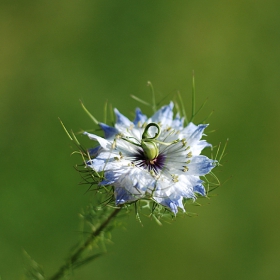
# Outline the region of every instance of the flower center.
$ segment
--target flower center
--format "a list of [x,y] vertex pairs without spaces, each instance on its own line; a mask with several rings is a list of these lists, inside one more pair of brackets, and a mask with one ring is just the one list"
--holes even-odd
[[[179,138],[171,142],[163,142],[156,139],[161,135],[161,130],[159,124],[153,122],[148,124],[145,128],[140,141],[133,137],[122,137],[121,139],[128,142],[133,145],[138,147],[136,150],[135,155],[132,156],[132,163],[136,166],[144,168],[148,170],[157,174],[163,169],[165,163],[166,157],[166,152],[159,152],[158,144],[165,146],[170,146],[179,142]],[[131,139],[137,140],[135,142],[131,140]],[[150,128],[152,131],[148,132]],[[150,133],[152,132],[153,136]]]
[[156,174],[157,174],[163,169],[166,157],[164,154],[159,153],[154,159],[150,159],[146,156],[144,151],[142,149],[138,149],[137,152],[133,158],[133,163],[137,166],[149,170],[147,171],[152,171]]

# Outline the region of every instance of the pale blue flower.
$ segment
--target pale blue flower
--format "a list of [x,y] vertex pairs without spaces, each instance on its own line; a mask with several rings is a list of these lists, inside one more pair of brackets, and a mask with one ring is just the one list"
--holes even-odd
[[[101,186],[113,186],[116,205],[133,202],[142,199],[150,199],[168,208],[175,214],[178,212],[178,207],[184,211],[184,199],[196,199],[197,193],[205,197],[206,194],[203,182],[199,177],[209,173],[216,164],[214,160],[200,154],[203,149],[212,145],[201,139],[207,124],[197,125],[190,123],[184,128],[184,119],[177,115],[173,120],[173,102],[161,108],[150,118],[141,113],[141,109],[136,109],[136,116],[134,121],[130,121],[115,108],[116,120],[115,128],[101,123],[100,126],[104,132],[105,138],[85,132],[88,137],[93,140],[98,141],[99,146],[91,150],[92,159],[87,162],[87,167],[91,168],[97,172],[104,172],[104,178],[100,183]],[[148,152],[155,153],[155,157],[151,156],[147,156]],[[145,152],[144,144],[150,145]],[[149,138],[144,138],[145,130]],[[150,124],[146,130],[147,124]],[[145,143],[140,141],[144,139]]]

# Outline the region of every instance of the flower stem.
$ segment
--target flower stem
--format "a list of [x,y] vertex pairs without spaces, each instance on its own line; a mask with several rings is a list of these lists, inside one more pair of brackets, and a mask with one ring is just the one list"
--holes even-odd
[[116,208],[104,222],[100,224],[98,228],[90,234],[90,235],[80,248],[78,248],[64,265],[60,267],[58,271],[51,277],[50,276],[49,280],[54,280],[61,279],[64,275],[67,270],[71,269],[73,264],[74,264],[78,261],[82,254],[92,243],[102,232],[109,224],[114,217],[116,217],[122,208],[123,207],[118,207],[120,208]]

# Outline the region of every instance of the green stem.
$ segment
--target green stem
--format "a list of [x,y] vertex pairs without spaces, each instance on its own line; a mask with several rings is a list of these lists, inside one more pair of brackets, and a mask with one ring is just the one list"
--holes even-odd
[[71,269],[72,265],[73,264],[79,259],[82,254],[92,243],[102,232],[109,224],[114,217],[119,213],[122,208],[121,206],[120,208],[116,208],[104,222],[93,232],[91,234],[81,247],[77,249],[77,250],[69,259],[63,266],[61,266],[59,270],[53,276],[48,279],[51,280],[55,280],[60,279],[64,276],[66,271],[70,269]]

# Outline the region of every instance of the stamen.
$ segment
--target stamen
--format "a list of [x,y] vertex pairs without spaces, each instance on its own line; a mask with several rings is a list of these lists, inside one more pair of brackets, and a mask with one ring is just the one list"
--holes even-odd
[[176,183],[177,182],[179,181],[178,177],[179,176],[175,174],[171,174],[172,180],[172,181]]
[[190,169],[186,166],[182,166],[185,168],[181,171],[186,172]]
[[113,150],[115,149],[117,145],[116,144],[116,139],[115,139],[112,144],[111,147]]

